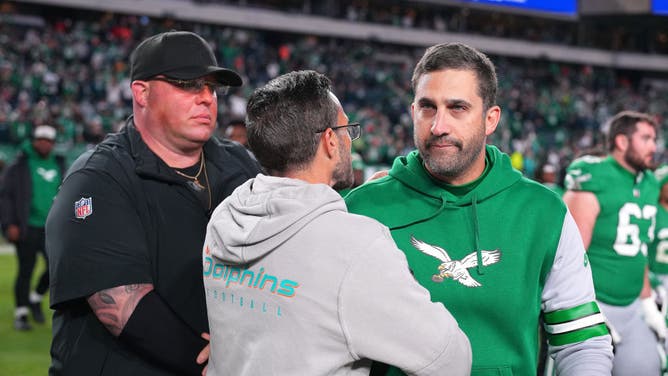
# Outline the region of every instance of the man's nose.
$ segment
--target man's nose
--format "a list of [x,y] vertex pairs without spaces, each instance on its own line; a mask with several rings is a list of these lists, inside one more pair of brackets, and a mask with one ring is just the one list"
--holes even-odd
[[430,130],[432,134],[437,136],[450,134],[452,129],[451,124],[452,118],[447,115],[444,111],[437,111],[436,117],[434,116]]

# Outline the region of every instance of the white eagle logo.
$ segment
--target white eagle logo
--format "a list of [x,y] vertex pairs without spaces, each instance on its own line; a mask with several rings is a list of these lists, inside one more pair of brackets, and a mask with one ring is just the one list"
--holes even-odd
[[[476,252],[470,253],[461,260],[452,260],[446,251],[442,248],[420,241],[411,235],[411,243],[415,248],[424,253],[442,261],[441,265],[438,267],[439,273],[431,277],[434,282],[441,282],[446,278],[451,278],[468,287],[478,287],[482,285],[473,278],[467,270],[469,268],[476,267],[478,264]],[[484,250],[481,251],[482,264],[485,266],[499,262],[501,257],[501,252],[497,249],[492,251]]]
[[53,182],[55,177],[57,176],[57,171],[56,169],[52,169],[48,170],[42,167],[37,167],[36,171],[45,181],[49,182]]

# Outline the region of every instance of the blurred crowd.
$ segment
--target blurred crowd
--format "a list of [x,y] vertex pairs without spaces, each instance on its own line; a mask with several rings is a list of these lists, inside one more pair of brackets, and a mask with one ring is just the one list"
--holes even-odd
[[581,16],[576,20],[565,16],[553,15],[548,19],[536,16],[537,12],[510,12],[508,7],[499,7],[481,6],[473,1],[468,3],[464,1],[455,4],[451,2],[383,0],[190,0],[197,3],[215,3],[309,14],[358,22],[369,22],[399,27],[472,34],[575,46],[649,53],[668,53],[668,25],[665,21],[665,17],[640,14],[633,16],[620,16],[613,13],[606,16]]
[[[108,133],[119,129],[131,112],[128,55],[139,41],[152,34],[171,29],[192,30],[205,37],[215,49],[220,64],[237,70],[244,78],[244,86],[219,99],[219,125],[223,136],[226,124],[245,118],[246,99],[254,89],[280,74],[299,69],[314,69],[329,76],[350,118],[363,124],[363,135],[353,146],[366,165],[380,166],[389,165],[395,156],[413,149],[410,114],[412,66],[424,49],[367,42],[179,22],[173,20],[41,7],[43,11],[31,18],[4,17],[0,25],[0,159],[9,160],[13,151],[29,137],[33,124],[52,124],[58,128],[56,151],[65,154],[70,162],[85,149],[98,142]],[[578,154],[601,146],[601,132],[607,119],[622,109],[632,109],[653,114],[665,130],[668,122],[668,85],[665,77],[650,76],[646,73],[621,71],[606,68],[492,56],[498,70],[500,91],[497,99],[503,110],[501,129],[492,141],[514,157],[515,166],[534,178],[539,167],[548,162],[560,170]],[[666,160],[665,143],[661,141],[661,159]]]

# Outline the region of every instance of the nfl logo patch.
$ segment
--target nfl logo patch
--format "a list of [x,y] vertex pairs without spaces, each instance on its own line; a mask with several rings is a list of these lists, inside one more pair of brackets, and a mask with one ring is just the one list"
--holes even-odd
[[82,197],[81,199],[75,202],[74,207],[75,217],[79,219],[84,219],[92,214],[93,209],[92,208],[92,197],[86,198]]

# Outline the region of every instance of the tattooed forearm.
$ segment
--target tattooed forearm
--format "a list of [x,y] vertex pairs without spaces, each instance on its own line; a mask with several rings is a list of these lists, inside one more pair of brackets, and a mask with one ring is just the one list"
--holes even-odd
[[138,303],[145,295],[153,289],[153,284],[134,284],[132,285],[126,285],[100,291],[91,295],[88,299],[88,303],[102,324],[115,336],[119,336]]

